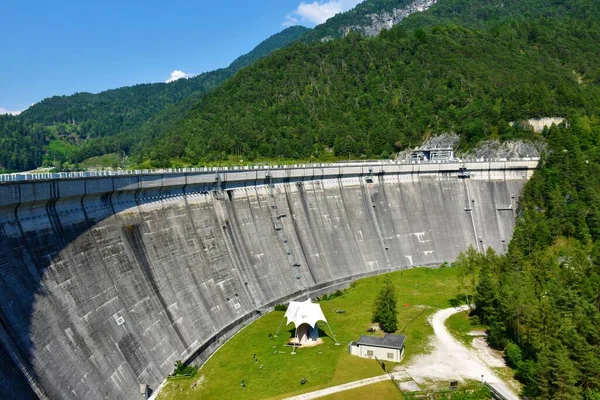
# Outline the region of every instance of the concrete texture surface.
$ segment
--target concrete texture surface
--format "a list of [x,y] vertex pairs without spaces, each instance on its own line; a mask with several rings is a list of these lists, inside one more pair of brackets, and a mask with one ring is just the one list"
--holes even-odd
[[519,193],[536,165],[530,162],[468,164],[470,179],[459,178],[459,164],[398,165],[222,172],[73,179],[0,184],[0,365],[0,398],[123,399],[139,398],[139,383],[147,383],[155,390],[179,359],[202,363],[221,343],[274,304],[361,277],[418,265],[436,265],[453,259],[471,244],[504,252],[511,237]]

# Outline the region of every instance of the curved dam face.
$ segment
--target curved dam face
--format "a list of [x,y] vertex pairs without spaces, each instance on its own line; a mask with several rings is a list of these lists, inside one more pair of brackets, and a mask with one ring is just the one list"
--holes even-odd
[[70,179],[0,184],[0,398],[129,399],[140,397],[139,384],[146,383],[155,390],[178,360],[191,359],[200,364],[228,337],[276,303],[299,296],[302,292],[321,290],[360,277],[418,265],[433,265],[452,260],[470,245],[504,252],[513,232],[518,197],[538,162],[534,161],[490,163],[345,166],[310,168],[192,172]]

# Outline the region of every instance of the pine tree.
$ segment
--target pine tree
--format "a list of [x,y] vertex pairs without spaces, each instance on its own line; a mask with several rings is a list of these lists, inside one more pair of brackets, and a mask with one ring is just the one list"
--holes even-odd
[[384,285],[381,290],[375,302],[375,304],[372,321],[378,323],[383,331],[390,333],[395,332],[397,329],[398,324],[397,313],[397,302],[395,289],[389,275],[387,275],[384,281]]
[[496,284],[491,273],[489,264],[485,263],[482,268],[479,278],[479,280],[474,298],[475,306],[476,306],[475,313],[483,323],[488,323],[496,316],[497,302],[497,289]]

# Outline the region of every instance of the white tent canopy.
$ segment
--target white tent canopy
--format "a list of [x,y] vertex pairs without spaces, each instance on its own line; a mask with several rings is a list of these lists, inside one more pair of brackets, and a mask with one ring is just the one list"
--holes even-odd
[[286,324],[294,323],[296,328],[303,324],[309,324],[313,329],[318,321],[322,321],[327,322],[319,304],[312,303],[311,299],[308,299],[303,302],[291,301],[284,317],[288,320]]
[[[318,330],[316,327],[318,321],[324,321],[328,326],[336,345],[339,345],[331,328],[321,309],[319,304],[312,303],[311,299],[301,302],[295,301],[291,301],[283,318],[275,336],[277,337],[283,323],[284,318],[287,320],[286,325],[293,323],[295,326],[295,331],[294,350],[291,354],[295,354],[296,345],[299,343],[305,343],[311,340],[318,340]],[[299,340],[299,327],[301,331],[300,335],[302,340]],[[307,330],[306,325],[310,326],[311,330]]]

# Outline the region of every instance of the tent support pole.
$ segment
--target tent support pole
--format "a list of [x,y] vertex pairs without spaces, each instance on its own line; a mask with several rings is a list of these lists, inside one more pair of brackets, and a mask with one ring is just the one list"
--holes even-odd
[[291,354],[296,354],[296,345],[298,341],[297,332],[297,328],[295,325],[295,339],[293,347],[293,350]]
[[328,328],[329,328],[332,335],[335,341],[335,345],[337,346],[340,345],[336,338],[334,333],[330,326],[328,321],[326,321]]
[[279,327],[274,337],[278,337],[280,331],[283,323],[283,321],[285,317],[285,314],[283,318],[282,316],[282,319],[280,323]]

